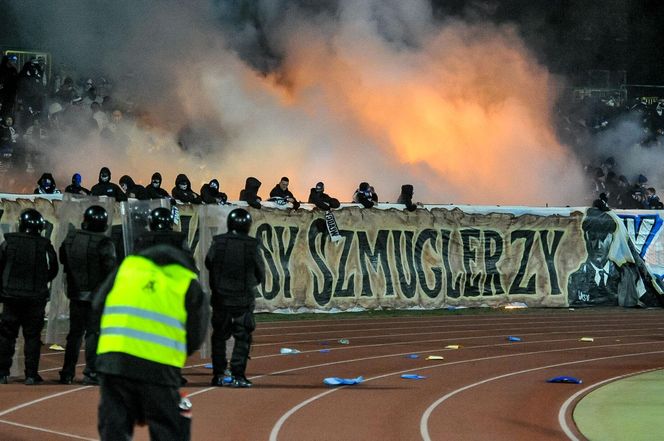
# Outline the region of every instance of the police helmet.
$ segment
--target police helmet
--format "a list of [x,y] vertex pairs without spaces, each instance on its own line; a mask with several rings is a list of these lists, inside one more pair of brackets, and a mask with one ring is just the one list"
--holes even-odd
[[106,210],[102,207],[97,205],[89,206],[84,213],[84,217],[82,225],[81,224],[83,230],[94,232],[103,232],[107,229],[108,225],[108,214]]
[[250,228],[252,223],[252,219],[250,214],[246,209],[238,208],[231,211],[228,216],[227,221],[228,230],[240,233],[248,234]]
[[148,217],[148,223],[150,231],[165,231],[172,230],[173,219],[171,212],[168,208],[163,207],[159,207],[151,211]]
[[19,232],[24,233],[35,234],[39,235],[44,229],[46,225],[46,222],[42,215],[35,209],[27,209],[20,214],[19,221]]

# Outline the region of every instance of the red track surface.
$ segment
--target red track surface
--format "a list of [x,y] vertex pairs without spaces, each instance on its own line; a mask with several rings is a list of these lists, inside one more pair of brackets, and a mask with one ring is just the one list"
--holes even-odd
[[[573,406],[564,409],[561,425],[558,414],[565,401],[583,388],[615,376],[664,366],[664,310],[627,310],[623,308],[575,311],[562,310],[528,311],[524,313],[325,320],[259,323],[248,373],[254,380],[254,389],[208,388],[211,371],[202,367],[207,361],[194,356],[185,372],[194,409],[193,440],[240,440],[559,440],[580,438],[569,416]],[[56,384],[63,353],[42,353],[42,376],[48,381],[40,387],[27,387],[18,382],[0,386],[0,441],[98,439],[96,428],[98,389],[79,385],[63,386]],[[333,388],[322,385],[323,377],[333,376],[349,378],[362,375],[366,379],[361,385]],[[545,383],[546,378],[565,374],[583,379],[583,385]],[[428,378],[421,380],[400,379],[401,373],[417,373]],[[279,355],[281,346],[303,351],[295,355]],[[136,440],[149,439],[143,427],[136,432]],[[426,355],[443,355],[443,361],[425,361]],[[523,338],[521,342],[507,342],[509,334]],[[448,344],[462,344],[459,350],[443,349]],[[580,337],[593,337],[595,342],[579,342]],[[338,344],[340,338],[350,339],[350,345]],[[419,354],[421,358],[409,359],[407,354]],[[567,424],[570,428],[567,435],[562,428]]]

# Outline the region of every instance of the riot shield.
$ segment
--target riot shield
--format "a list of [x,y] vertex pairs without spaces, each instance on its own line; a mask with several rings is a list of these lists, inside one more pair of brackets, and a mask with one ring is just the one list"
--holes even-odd
[[148,217],[151,211],[156,208],[163,207],[170,208],[170,202],[166,199],[142,200],[131,199],[120,203],[120,212],[122,223],[122,232],[125,256],[131,254],[133,251],[136,240],[142,233],[148,230]]
[[[81,228],[84,213],[87,208],[93,205],[99,205],[107,210],[109,217],[109,228],[105,234],[110,234],[110,226],[114,217],[114,200],[107,197],[94,197],[74,195],[64,193],[62,201],[54,202],[56,223],[54,224],[50,239],[57,253],[69,231]],[[69,326],[69,302],[66,296],[66,276],[62,267],[55,278],[51,283],[50,301],[47,306],[47,321],[45,341],[63,346],[65,341]]]
[[[227,219],[229,212],[238,207],[233,205],[203,205],[199,207],[199,242],[194,256],[198,267],[200,270],[200,284],[204,291],[210,294],[209,283],[209,273],[205,268],[205,258],[211,245],[213,236],[227,232]],[[206,340],[200,348],[200,353],[202,359],[210,356],[211,340],[210,340],[212,331],[210,329]],[[232,337],[227,343],[227,356],[229,360],[233,345]]]

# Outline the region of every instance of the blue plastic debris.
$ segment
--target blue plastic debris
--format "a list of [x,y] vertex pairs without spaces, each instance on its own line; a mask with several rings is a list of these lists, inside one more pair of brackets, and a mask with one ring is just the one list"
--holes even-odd
[[417,359],[421,357],[417,354],[409,354],[404,357],[411,359]]
[[322,349],[318,351],[322,353],[327,353],[331,352],[331,349]]
[[548,383],[562,383],[577,384],[581,384],[582,380],[569,376],[557,376],[547,380]]
[[208,363],[204,365],[204,368],[209,369],[213,369],[213,365],[212,363]]
[[519,337],[513,336],[509,336],[507,337],[508,341],[517,342],[519,342],[523,340]]
[[417,374],[402,374],[401,377],[403,379],[409,379],[418,380],[427,378],[428,377]]
[[360,384],[365,379],[361,376],[354,378],[350,378],[330,377],[324,378],[323,383],[327,385],[333,386],[344,385],[351,385]]

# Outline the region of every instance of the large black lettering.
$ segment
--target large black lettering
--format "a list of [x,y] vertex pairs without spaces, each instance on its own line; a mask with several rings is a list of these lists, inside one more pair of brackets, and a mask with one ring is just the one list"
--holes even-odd
[[431,270],[434,276],[434,288],[429,288],[426,279],[424,267],[423,250],[427,242],[430,242],[434,252],[438,252],[436,247],[437,237],[437,232],[432,229],[426,229],[421,231],[416,241],[415,248],[416,257],[415,262],[417,269],[418,280],[423,292],[430,298],[435,298],[442,292],[442,269],[438,266],[431,266],[430,270]]
[[[347,263],[355,232],[346,230],[340,230],[339,233],[343,238],[343,248],[339,263],[338,276],[334,291],[334,297],[355,297],[354,276],[352,276],[346,280]],[[344,289],[344,283],[346,286]]]
[[[446,277],[446,295],[451,298],[459,298],[461,295],[461,274],[457,278],[452,272],[450,261],[450,248],[452,231],[443,229],[440,230],[442,239],[442,247],[441,251]],[[416,253],[421,252],[420,248],[416,246]],[[419,262],[418,258],[415,262]]]
[[497,268],[497,264],[502,256],[503,250],[503,239],[498,232],[490,230],[484,230],[484,262],[486,274],[486,278],[483,288],[483,295],[488,296],[502,294],[505,292],[501,282],[500,274]]
[[273,238],[273,234],[271,226],[266,223],[257,226],[256,235],[263,248],[263,255],[270,274],[265,276],[271,278],[271,290],[267,292],[263,286],[263,297],[268,300],[274,299],[278,295],[280,288],[280,277],[274,257]]
[[[325,253],[325,245],[328,234],[323,220],[319,219],[310,224],[307,236],[307,242],[310,254],[315,263],[322,274],[322,288],[319,287],[320,284],[319,279],[315,271],[310,271],[313,279],[313,295],[316,302],[322,306],[329,302],[332,294],[332,286],[333,282],[332,273],[326,264]],[[318,238],[320,238],[320,255],[317,247]],[[322,229],[320,224],[322,222]]]
[[[406,298],[413,298],[415,294],[417,286],[417,275],[414,262],[413,241],[414,233],[410,231],[403,232],[405,247],[405,259],[403,255],[401,236],[402,232],[398,230],[392,231],[395,251],[396,268],[399,284],[401,291]],[[405,268],[403,264],[405,260],[407,268]]]
[[511,233],[511,241],[512,245],[516,240],[525,240],[524,245],[524,249],[520,264],[520,266],[515,278],[510,288],[510,294],[534,294],[535,292],[536,275],[531,276],[527,283],[527,287],[522,287],[521,284],[525,275],[528,262],[532,249],[534,240],[535,232],[531,230],[517,230]]
[[366,232],[362,231],[357,231],[360,268],[362,272],[362,296],[374,296],[371,288],[369,271],[366,264],[368,259],[369,264],[375,273],[378,269],[379,263],[383,268],[385,280],[385,295],[388,296],[394,295],[391,273],[387,253],[387,245],[389,234],[389,230],[379,230],[376,239],[373,249],[369,243]]
[[289,233],[289,238],[288,245],[284,245],[284,234],[285,228],[281,226],[275,226],[274,228],[277,235],[279,247],[279,258],[284,277],[284,296],[287,298],[291,298],[291,277],[289,265],[291,255],[293,251],[296,238],[298,231],[298,227],[294,226],[288,227]]
[[564,231],[558,230],[553,230],[554,236],[553,241],[550,248],[548,242],[549,230],[543,230],[539,232],[543,251],[550,278],[551,294],[562,294],[558,283],[557,272],[555,265],[555,256],[557,249],[564,234]]
[[472,272],[471,263],[476,263],[477,259],[477,247],[473,246],[471,242],[472,239],[479,241],[480,235],[480,230],[472,228],[474,229],[464,229],[460,231],[463,247],[463,264],[465,275],[465,279],[464,296],[469,297],[479,296],[479,280],[482,274],[477,274],[474,278]]

